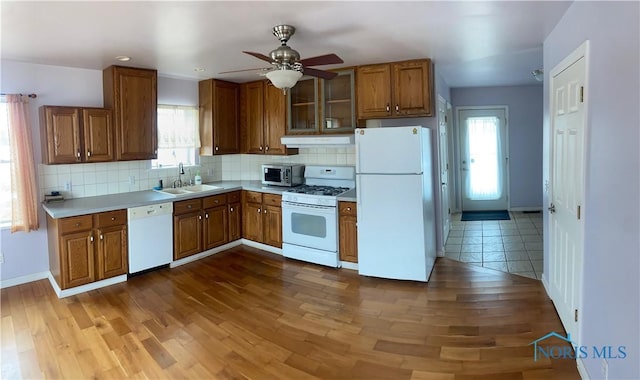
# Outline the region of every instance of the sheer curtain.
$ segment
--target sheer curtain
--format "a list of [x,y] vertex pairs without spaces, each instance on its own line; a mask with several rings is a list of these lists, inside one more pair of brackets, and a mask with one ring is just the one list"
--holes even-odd
[[12,213],[11,232],[37,230],[39,226],[38,213],[37,189],[35,176],[36,168],[34,163],[31,134],[31,128],[29,120],[28,97],[20,95],[6,95],[4,99],[7,103],[9,122],[9,135],[11,151],[11,162],[10,167],[11,177]]
[[465,188],[467,193],[467,198],[473,200],[495,200],[502,197],[501,178],[502,173],[500,169],[501,155],[499,132],[499,119],[495,117],[471,117],[467,119],[467,139],[469,158],[467,181]]

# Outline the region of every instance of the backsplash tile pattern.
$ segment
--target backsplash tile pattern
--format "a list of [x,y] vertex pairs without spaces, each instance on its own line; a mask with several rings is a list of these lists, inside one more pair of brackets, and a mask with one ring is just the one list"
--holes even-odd
[[[153,189],[162,178],[165,187],[170,187],[177,178],[177,168],[157,169],[150,169],[150,161],[130,161],[126,162],[97,163],[62,165],[39,165],[39,179],[40,195],[48,194],[52,191],[59,191],[67,198],[78,198]],[[201,157],[200,167],[190,167],[192,177],[199,169],[204,183],[222,180],[259,180],[262,163],[295,163],[327,165],[355,165],[355,147],[344,148],[300,148],[300,154],[291,156],[248,155],[244,154],[207,157]],[[66,184],[70,184],[70,190],[66,189]]]

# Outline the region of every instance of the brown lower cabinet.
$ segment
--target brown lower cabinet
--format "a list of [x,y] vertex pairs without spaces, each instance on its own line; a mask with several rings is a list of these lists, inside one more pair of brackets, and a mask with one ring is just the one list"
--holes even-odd
[[250,240],[280,248],[282,247],[282,220],[281,197],[280,195],[257,192],[253,191],[242,191],[242,205],[243,215],[242,219],[243,225],[243,237]]
[[357,210],[355,202],[349,202],[341,201],[338,206],[339,220],[339,246],[340,260],[349,262],[358,263],[357,244]]
[[240,191],[174,202],[174,260],[178,260],[225,244],[240,238],[239,232],[241,223],[240,214]]
[[128,270],[127,217],[126,209],[107,212],[55,219],[48,216],[47,222],[50,270],[61,289],[66,289],[125,274]]

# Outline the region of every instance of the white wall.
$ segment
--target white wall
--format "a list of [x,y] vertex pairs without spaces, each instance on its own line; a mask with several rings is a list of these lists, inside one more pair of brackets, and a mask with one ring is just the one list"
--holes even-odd
[[[640,379],[640,148],[640,42],[640,2],[574,2],[544,42],[545,89],[544,94],[544,179],[549,179],[549,134],[550,128],[548,74],[560,61],[588,39],[591,51],[588,66],[586,95],[588,100],[586,183],[584,206],[585,223],[584,260],[584,282],[582,288],[581,332],[582,344],[590,346],[627,346],[626,359],[608,359],[609,379]],[[587,358],[584,363],[591,379],[602,379],[601,359]],[[548,241],[545,241],[544,273],[548,273],[549,252]],[[548,237],[548,216],[545,212],[544,233]],[[549,203],[548,194],[544,194],[544,205]]]

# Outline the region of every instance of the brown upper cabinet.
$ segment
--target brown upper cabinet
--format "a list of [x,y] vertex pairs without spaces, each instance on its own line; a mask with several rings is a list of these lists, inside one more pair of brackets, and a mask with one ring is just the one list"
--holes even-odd
[[429,59],[416,60],[363,66],[357,67],[357,81],[358,119],[427,116],[433,116],[433,98],[432,65]]
[[43,163],[48,164],[63,164],[89,162],[101,162],[112,161],[114,157],[113,150],[113,134],[112,111],[107,109],[51,106],[41,106],[40,111],[40,121]]
[[287,133],[294,134],[352,133],[355,127],[355,73],[353,69],[343,69],[339,70],[331,70],[339,74],[332,80],[316,79],[309,79],[300,81],[289,91],[288,98],[289,121]]
[[275,87],[269,81],[257,81],[246,83],[241,85],[240,93],[241,97],[241,124],[243,147],[242,152],[253,154],[287,155],[298,153],[298,149],[288,149],[281,143],[280,138],[285,134],[286,126],[286,99],[281,90]]
[[199,129],[201,144],[200,155],[208,155],[235,154],[240,153],[239,110],[239,84],[213,79],[199,81]]
[[143,69],[115,66],[110,66],[103,71],[103,81],[104,107],[113,109],[115,129],[115,158],[119,161],[157,159],[157,70]]

